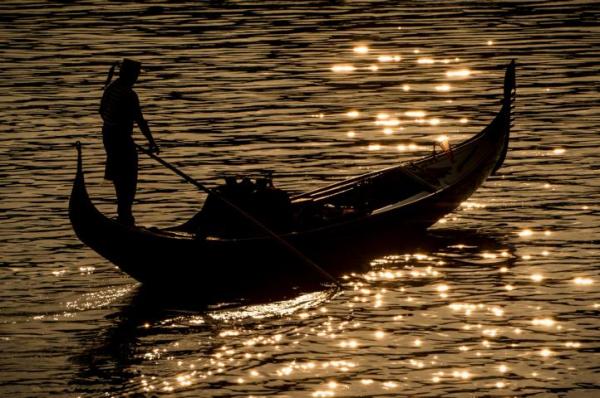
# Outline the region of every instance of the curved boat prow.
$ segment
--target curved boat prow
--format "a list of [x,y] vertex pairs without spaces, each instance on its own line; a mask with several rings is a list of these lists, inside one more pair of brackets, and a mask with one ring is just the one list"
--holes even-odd
[[73,228],[78,237],[86,244],[86,236],[89,229],[88,223],[91,214],[97,217],[103,217],[93,204],[86,189],[83,170],[82,159],[82,153],[81,144],[78,140],[75,145],[77,150],[77,170],[69,202],[69,216]]
[[81,143],[78,140],[75,144],[77,152],[77,169],[75,179],[73,184],[69,202],[69,216],[72,225],[77,235],[79,236],[79,230],[81,209],[86,197],[89,199],[85,185],[83,172]]
[[502,151],[498,160],[491,173],[491,175],[495,175],[497,171],[501,168],[506,157],[510,135],[510,129],[512,125],[514,102],[516,94],[515,60],[512,60],[507,67],[504,82],[504,86],[503,107],[508,107],[508,112],[505,113],[507,116],[504,121],[506,132],[505,139],[503,146]]
[[511,102],[513,96],[512,94],[514,89],[516,89],[515,64],[515,60],[512,60],[507,67],[505,74],[504,85],[504,101]]
[[77,152],[77,171],[76,178],[83,178],[82,156],[81,144],[80,141],[76,141],[75,145]]

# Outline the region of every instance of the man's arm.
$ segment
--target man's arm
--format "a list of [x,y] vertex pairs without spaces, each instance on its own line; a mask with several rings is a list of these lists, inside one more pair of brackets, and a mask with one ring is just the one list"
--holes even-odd
[[135,98],[136,106],[136,115],[135,119],[138,126],[143,134],[149,142],[149,151],[152,152],[159,153],[159,148],[154,140],[150,130],[139,105],[139,101],[136,94]]

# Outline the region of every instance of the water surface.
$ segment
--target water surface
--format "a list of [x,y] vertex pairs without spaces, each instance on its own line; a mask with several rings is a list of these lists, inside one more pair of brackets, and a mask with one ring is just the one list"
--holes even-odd
[[[244,1],[108,3],[91,0],[74,3],[5,1],[0,5],[0,125],[1,225],[0,392],[11,397],[198,396],[358,397],[369,396],[455,397],[478,396],[590,397],[600,395],[598,259],[600,182],[599,127],[600,6],[590,1],[399,2],[395,1]],[[253,173],[274,169],[278,186],[295,193],[430,153],[432,143],[442,134],[456,143],[478,132],[498,110],[504,65],[517,58],[518,95],[516,121],[505,166],[468,201],[435,226],[421,244],[390,246],[388,256],[372,258],[369,273],[346,275],[343,291],[292,292],[286,299],[274,297],[260,303],[217,303],[205,309],[166,305],[159,293],[149,292],[75,239],[65,212],[75,167],[74,141],[82,140],[88,189],[101,210],[114,217],[114,196],[111,184],[102,180],[103,157],[97,108],[109,64],[123,57],[139,59],[146,69],[136,89],[163,156],[205,183],[214,186],[225,173]],[[140,224],[166,226],[187,219],[201,206],[203,195],[148,159],[142,159],[135,215]]]

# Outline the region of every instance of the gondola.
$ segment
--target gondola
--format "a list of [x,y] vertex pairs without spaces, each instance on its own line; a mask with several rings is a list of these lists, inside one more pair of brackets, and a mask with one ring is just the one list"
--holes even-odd
[[490,124],[470,139],[423,158],[355,177],[291,197],[290,204],[293,223],[285,229],[277,232],[281,239],[304,255],[298,256],[279,240],[256,229],[250,233],[247,229],[237,237],[234,233],[202,232],[189,221],[175,227],[163,229],[124,225],[102,214],[91,201],[85,186],[81,149],[78,145],[77,171],[69,203],[69,214],[73,229],[81,241],[135,279],[145,285],[176,291],[184,289],[206,294],[224,290],[243,291],[277,285],[290,285],[323,280],[323,275],[306,265],[306,258],[319,264],[325,272],[336,276],[348,271],[353,258],[384,242],[400,242],[425,230],[462,204],[491,175],[501,167],[507,152],[512,113],[516,93],[514,60],[506,68],[501,109]]

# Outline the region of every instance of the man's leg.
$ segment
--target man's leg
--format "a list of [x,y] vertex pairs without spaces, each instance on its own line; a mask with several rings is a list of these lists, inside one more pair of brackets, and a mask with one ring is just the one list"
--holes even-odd
[[134,225],[135,220],[132,214],[132,207],[135,196],[137,184],[137,170],[129,175],[120,176],[114,180],[114,181],[118,204],[118,220],[122,223],[128,225]]

